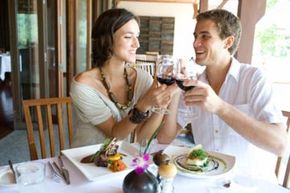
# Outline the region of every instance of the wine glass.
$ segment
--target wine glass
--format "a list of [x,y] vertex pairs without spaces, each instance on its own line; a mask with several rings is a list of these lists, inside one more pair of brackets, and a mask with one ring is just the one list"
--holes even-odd
[[[179,88],[186,92],[194,88],[194,86],[187,86],[183,85],[183,82],[186,80],[197,80],[198,78],[198,70],[196,69],[196,65],[193,58],[191,58],[187,61],[180,60],[176,65],[177,66],[175,78],[177,84]],[[183,118],[185,118],[187,123],[189,123],[191,119],[197,117],[197,113],[193,107],[192,106],[188,106],[184,104],[183,105],[184,107],[185,108],[180,110],[181,114],[182,114]]]
[[[162,84],[171,85],[175,83],[175,76],[176,66],[178,62],[178,60],[172,56],[170,55],[163,55],[159,61],[157,66],[156,73],[155,75],[159,83]],[[168,114],[169,112],[170,111],[166,108],[162,107],[154,107],[151,109],[154,113],[155,112],[163,114]]]

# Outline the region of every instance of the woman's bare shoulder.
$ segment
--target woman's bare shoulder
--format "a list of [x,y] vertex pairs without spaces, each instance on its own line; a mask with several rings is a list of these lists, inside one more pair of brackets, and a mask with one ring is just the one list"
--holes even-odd
[[96,86],[99,82],[100,78],[99,75],[99,71],[96,69],[92,69],[82,72],[75,76],[74,80],[80,83],[86,84],[91,86],[96,87]]

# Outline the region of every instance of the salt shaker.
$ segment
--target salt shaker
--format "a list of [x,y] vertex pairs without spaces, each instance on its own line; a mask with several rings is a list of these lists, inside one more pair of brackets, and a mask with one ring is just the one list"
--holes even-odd
[[174,191],[173,181],[175,176],[177,172],[176,166],[174,164],[170,163],[165,163],[167,164],[160,164],[158,171],[158,173],[160,177],[160,179],[161,193],[173,193]]

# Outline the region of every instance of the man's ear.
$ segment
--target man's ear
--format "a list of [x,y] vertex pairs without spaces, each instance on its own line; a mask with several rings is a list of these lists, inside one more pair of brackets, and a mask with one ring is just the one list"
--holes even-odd
[[229,49],[231,47],[232,47],[233,44],[235,39],[234,36],[227,36],[229,37],[225,38],[224,43],[224,48]]

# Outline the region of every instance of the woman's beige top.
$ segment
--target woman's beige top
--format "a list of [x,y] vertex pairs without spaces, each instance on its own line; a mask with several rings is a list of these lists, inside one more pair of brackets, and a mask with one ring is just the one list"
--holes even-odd
[[[130,107],[124,111],[120,111],[110,99],[101,93],[96,89],[85,84],[80,83],[73,79],[71,86],[71,90],[70,95],[72,99],[73,103],[74,111],[74,134],[72,146],[75,147],[94,144],[98,144],[103,142],[106,137],[103,132],[95,126],[107,120],[111,115],[117,121],[119,121],[128,114],[129,110],[133,107]],[[136,103],[141,96],[145,94],[152,84],[153,80],[151,75],[147,72],[140,69],[136,69],[137,74],[135,86],[132,106]],[[128,135],[127,140],[130,139]]]

